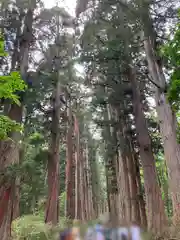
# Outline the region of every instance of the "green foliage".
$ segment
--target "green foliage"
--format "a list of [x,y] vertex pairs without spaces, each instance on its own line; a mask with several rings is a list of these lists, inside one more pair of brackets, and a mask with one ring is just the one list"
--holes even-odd
[[[17,91],[24,91],[26,88],[26,86],[24,82],[21,78],[19,73],[17,72],[13,72],[8,76],[0,76],[0,99],[4,98],[5,99],[9,99],[14,103],[20,105],[20,102],[17,94]],[[8,138],[8,134],[13,131],[18,131],[22,130],[22,129],[21,125],[12,120],[6,116],[0,116],[0,140],[4,140]],[[4,50],[4,42],[2,37],[0,37],[0,56],[2,57],[7,56],[7,54]]]
[[[179,66],[180,64],[180,23],[178,23],[175,29],[174,35],[173,39],[168,41],[168,42],[164,47],[163,45],[162,51],[163,55],[165,55],[168,59],[171,65],[174,66]],[[180,19],[180,13],[179,15],[179,21]]]
[[53,227],[50,225],[44,223],[44,211],[45,201],[47,200],[43,199],[39,200],[36,210],[32,215],[25,215],[19,218],[14,221],[12,226],[13,230],[13,239],[18,240],[25,240],[23,239],[32,240],[44,240],[49,239],[47,240],[55,239],[56,235],[59,234],[60,230],[65,228],[67,224],[68,220],[66,220],[64,216],[65,204],[66,196],[64,191],[59,198],[60,203],[60,207],[59,208],[60,214],[59,225],[55,227]]
[[26,149],[26,153],[23,161],[21,165],[22,171],[24,173],[23,184],[21,188],[21,192],[20,209],[21,214],[33,214],[36,208],[40,209],[38,207],[38,206],[40,199],[43,199],[45,195],[47,190],[47,186],[45,178],[46,178],[46,168],[47,164],[48,152],[47,150],[42,148],[43,147],[38,145],[32,146],[33,145],[28,145]]
[[3,57],[8,55],[4,50],[5,46],[3,37],[2,36],[1,34],[0,39],[0,57]]
[[43,135],[37,132],[36,132],[30,136],[29,141],[30,139],[30,144],[35,145],[44,143],[44,139]]
[[0,140],[4,140],[8,139],[8,136],[9,132],[16,131],[20,131],[22,130],[22,126],[9,118],[10,117],[4,116],[0,116]]
[[27,216],[22,216],[22,217],[15,220],[12,225],[13,233],[13,239],[18,240],[25,240],[23,239],[30,240],[46,240],[56,239],[56,237],[59,233],[60,229],[64,228],[66,223],[66,220],[63,218],[60,219],[60,225],[55,227],[53,227],[44,223],[44,217],[40,215],[25,215]]
[[20,218],[13,222],[13,224],[14,238],[18,240],[25,239],[50,239],[49,233],[50,229],[49,227],[45,225],[43,219],[40,217],[38,216],[28,215],[25,216]]
[[17,91],[24,91],[26,88],[26,86],[24,82],[21,78],[20,74],[17,72],[10,72],[12,73],[8,76],[0,76],[0,98],[10,99],[11,100],[15,103],[19,105],[20,105],[20,102],[17,94]]
[[66,196],[66,192],[64,192],[66,191],[62,192],[59,198],[59,202],[60,216],[63,216],[61,217],[65,216],[65,208]]
[[[20,211],[22,215],[27,214],[32,214],[36,211],[44,211],[44,204],[43,206],[44,197],[47,193],[47,177],[46,173],[48,156],[48,150],[45,145],[47,144],[46,139],[42,140],[42,135],[37,132],[33,133],[28,139],[28,141],[24,158],[19,168],[21,169],[21,176],[23,176],[23,183],[21,188]],[[64,193],[65,189],[65,164],[66,154],[65,149],[61,149],[60,154],[60,206],[60,216],[64,216],[65,202],[65,197]],[[16,173],[18,171],[16,168]]]
[[[180,23],[178,23],[176,27],[173,39],[168,41],[168,42],[162,49],[162,55],[166,57],[171,68],[173,70],[171,75],[169,87],[168,92],[168,98],[172,105],[175,111],[179,109],[180,99]],[[179,15],[179,20],[180,18],[180,13]]]
[[[179,109],[180,99],[180,72],[174,72],[171,78],[171,81],[170,86],[168,92],[168,98],[172,105],[175,111]],[[177,78],[177,74],[179,75]]]

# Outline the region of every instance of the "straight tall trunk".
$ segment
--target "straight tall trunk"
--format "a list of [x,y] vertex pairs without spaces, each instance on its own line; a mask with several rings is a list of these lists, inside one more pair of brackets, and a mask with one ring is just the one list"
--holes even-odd
[[141,161],[144,173],[144,182],[146,198],[147,216],[148,225],[148,229],[156,233],[160,233],[166,225],[166,218],[164,204],[162,200],[161,192],[159,187],[158,182],[155,164],[155,160],[153,155],[152,148],[151,140],[149,135],[145,117],[143,111],[143,107],[140,98],[140,92],[135,72],[132,68],[129,68],[129,80],[131,81],[133,93],[133,106],[134,110],[135,122],[137,134],[137,139],[139,144],[140,154]]
[[84,165],[83,150],[81,145],[80,150],[80,158],[79,163],[80,179],[80,187],[79,185],[80,190],[80,194],[81,210],[81,220],[83,220],[83,222],[86,218],[86,214],[85,210],[86,210],[85,202],[85,198],[84,183]]
[[117,178],[118,176],[119,196],[119,202],[122,203],[117,205],[119,205],[118,210],[119,208],[119,217],[122,222],[130,222],[132,219],[132,214],[131,216],[132,211],[131,196],[130,191],[129,166],[128,167],[129,161],[130,152],[128,148],[127,137],[125,131],[126,127],[125,118],[122,118],[121,114],[120,113],[120,109],[124,108],[124,104],[120,104],[120,106],[116,107],[115,112],[115,118],[118,123],[118,127],[114,129],[116,133],[116,138],[118,142],[118,162],[117,167],[118,171]]
[[[124,201],[125,213],[125,219],[123,221],[127,223],[131,221],[132,217],[131,215],[132,209],[131,201],[130,190],[129,172],[128,167],[128,158],[126,154],[125,153],[121,153],[121,162],[119,167],[120,169],[120,165],[123,171],[123,174],[120,174],[119,176],[121,179],[123,175],[124,181],[124,197],[125,203]],[[119,189],[119,193],[121,190],[122,189]]]
[[[11,231],[11,224],[13,220],[14,208],[16,204],[16,178],[8,179],[10,178],[4,180],[6,181],[1,182],[0,193],[1,198],[0,199],[0,238],[3,240],[8,240],[10,239]],[[0,162],[1,170],[2,170],[6,171],[6,167],[10,166],[12,164],[18,164],[19,162],[19,142],[18,142],[19,137],[19,133],[12,133],[12,139],[16,139],[18,141],[17,142],[12,141],[8,140],[6,141],[2,141],[0,144],[0,149],[1,153]],[[13,118],[10,119],[14,119],[18,122],[21,122],[21,109],[20,107],[18,112],[16,106],[11,106],[11,111]]]
[[128,145],[129,147],[128,161],[129,177],[130,184],[131,202],[131,220],[132,222],[136,222],[136,224],[140,225],[141,220],[140,217],[139,198],[138,195],[138,188],[137,181],[135,160],[134,155],[135,155],[133,147],[131,143],[131,141],[130,140]]
[[48,223],[55,225],[58,223],[59,217],[59,164],[59,156],[60,134],[59,126],[60,116],[60,100],[59,98],[61,89],[60,88],[60,81],[59,76],[57,76],[58,80],[54,90],[55,94],[54,93],[55,98],[53,102],[52,120],[51,127],[51,138],[49,147],[48,168],[48,197],[46,205],[45,216],[45,222]]
[[93,217],[97,219],[99,210],[100,190],[99,179],[98,167],[97,163],[96,146],[94,143],[94,141],[90,135],[88,138],[88,140],[89,156],[90,162],[90,166],[92,186],[92,195],[93,205],[93,209],[95,216]]
[[83,166],[84,170],[83,168],[84,177],[83,175],[84,182],[83,187],[84,195],[85,211],[85,218],[86,220],[90,220],[90,210],[89,206],[90,202],[89,187],[89,177],[88,160],[88,153],[87,144],[85,143],[82,145],[84,146],[83,157],[83,162],[84,162]]
[[140,226],[147,230],[147,218],[146,209],[146,205],[144,197],[142,184],[141,181],[140,168],[138,159],[137,154],[134,154],[134,158],[136,173],[136,180],[138,188],[139,207],[140,211]]
[[92,190],[93,204],[93,208],[95,216],[93,217],[97,218],[98,217],[99,209],[99,196],[100,192],[99,183],[98,175],[97,166],[96,159],[96,155],[94,155],[94,161],[95,162],[91,163],[92,179]]
[[74,114],[74,133],[76,142],[75,145],[75,219],[81,219],[81,207],[80,190],[80,144],[79,127],[78,120],[76,116]]
[[85,145],[86,150],[85,165],[86,169],[87,185],[88,198],[87,199],[88,201],[87,202],[89,217],[88,215],[89,219],[90,220],[92,219],[94,215],[93,204],[92,187],[92,175],[90,165],[89,151],[87,139]]
[[[0,185],[0,196],[5,196],[0,199],[0,239],[5,240],[9,240],[11,233],[11,225],[13,218],[18,215],[19,203],[19,196],[18,198],[19,193],[18,178],[16,179],[8,179]],[[15,58],[12,57],[12,71],[16,70],[20,71],[22,78],[26,77],[27,70],[28,66],[28,57],[30,44],[32,40],[32,33],[33,11],[34,9],[29,8],[27,12],[25,18],[23,32],[21,37],[17,33],[17,41],[22,40],[22,44],[20,46],[20,53],[17,52],[17,48],[15,47],[14,54]],[[8,140],[0,142],[0,167],[5,170],[6,167],[12,164],[19,164],[19,152],[20,146],[19,148],[20,133],[14,132],[10,134],[13,141]],[[11,104],[9,112],[7,114],[10,118],[10,119],[14,120],[19,123],[23,122],[22,121],[23,109],[23,99],[20,99],[21,103],[21,107],[15,104]]]
[[[106,179],[107,190],[108,206],[111,219],[116,225],[119,220],[119,208],[118,204],[119,198],[118,177],[118,169],[117,163],[118,165],[119,160],[117,152],[117,142],[114,135],[114,129],[110,124],[106,124],[106,126],[104,130],[104,133],[106,145],[105,159]],[[113,120],[112,118],[110,106],[108,105],[107,105],[105,110],[104,111],[104,118],[105,122],[109,122]]]
[[125,172],[124,164],[123,163],[123,158],[120,149],[118,151],[118,155],[117,159],[118,163],[117,177],[118,189],[118,220],[122,222],[122,221],[124,222],[125,221],[126,223],[127,216],[127,212],[126,197],[127,199],[126,190],[126,186],[125,179],[127,176]]
[[81,143],[81,149],[80,166],[80,176],[81,182],[80,182],[81,196],[82,215],[82,219],[86,221],[87,220],[89,219],[88,202],[88,186],[87,177],[86,160],[86,153],[85,142]]
[[70,218],[72,221],[75,217],[75,197],[74,193],[75,187],[75,165],[73,151],[73,118],[71,106],[71,101],[67,110],[68,119],[67,134],[67,140],[66,159],[66,217]]
[[174,215],[173,219],[175,223],[180,221],[180,180],[180,146],[177,141],[176,128],[175,121],[175,117],[172,111],[172,109],[166,97],[164,92],[166,84],[166,82],[162,67],[157,61],[154,52],[152,41],[148,35],[144,41],[144,45],[147,59],[148,63],[149,72],[154,83],[160,87],[155,87],[155,94],[156,106],[158,117],[159,124],[160,128],[160,131],[162,138],[164,150],[166,162],[168,170],[169,184],[169,188],[173,204],[173,215]]

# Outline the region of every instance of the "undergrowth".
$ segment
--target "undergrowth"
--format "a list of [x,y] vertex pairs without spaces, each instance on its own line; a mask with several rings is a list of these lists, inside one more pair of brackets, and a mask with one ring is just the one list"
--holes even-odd
[[44,223],[44,219],[42,216],[38,215],[27,215],[25,216],[24,216],[15,220],[12,225],[12,234],[13,240],[52,240],[57,239],[58,233],[63,229],[66,227],[66,220],[65,218],[61,218],[59,222],[61,223],[58,226],[54,227],[53,227],[50,225]]
[[[17,219],[13,222],[12,227],[12,234],[13,240],[54,240],[58,239],[59,233],[61,230],[66,228],[71,224],[68,220],[64,218],[60,218],[59,225],[55,227],[53,227],[50,225],[44,223],[44,216],[41,214],[37,215],[27,215]],[[156,236],[152,234],[143,233],[143,240],[176,240],[180,239],[180,225],[179,227],[175,227],[171,226],[167,230],[162,236]],[[83,236],[88,226],[94,225],[95,221],[90,221],[92,222],[84,223],[81,226],[81,232]]]

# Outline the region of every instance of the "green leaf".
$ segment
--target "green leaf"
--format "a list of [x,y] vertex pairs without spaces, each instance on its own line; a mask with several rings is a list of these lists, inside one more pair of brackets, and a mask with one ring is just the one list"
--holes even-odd
[[[13,71],[15,72],[11,72],[10,75],[6,76],[0,76],[0,98],[9,99],[16,104],[19,105],[21,104],[18,97],[17,92],[21,92],[25,91],[27,87],[25,83],[22,79],[19,72]],[[0,140],[4,140],[8,138],[9,133],[13,131],[21,131],[22,129],[21,125],[12,120],[6,116],[2,116],[4,115],[0,116]],[[2,57],[7,56],[7,54],[4,50],[4,41],[2,35],[0,37],[0,56]]]

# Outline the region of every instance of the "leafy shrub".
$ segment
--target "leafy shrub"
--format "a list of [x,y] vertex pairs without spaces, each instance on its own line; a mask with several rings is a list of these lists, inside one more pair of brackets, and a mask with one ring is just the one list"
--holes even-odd
[[38,204],[38,206],[34,214],[32,215],[26,215],[19,218],[14,221],[13,222],[12,226],[13,238],[15,240],[46,240],[57,239],[57,237],[56,237],[59,233],[61,229],[63,229],[67,227],[69,223],[67,219],[64,217],[65,207],[65,200],[66,196],[64,191],[59,198],[60,202],[60,216],[64,216],[62,217],[60,217],[59,221],[59,225],[56,227],[52,227],[51,225],[47,224],[44,223],[44,213],[45,199],[41,199]]
[[66,224],[66,219],[62,218],[60,220],[60,224],[56,227],[52,227],[51,225],[47,224],[44,223],[44,218],[41,214],[39,215],[27,215],[19,218],[14,221],[13,220],[12,229],[13,239],[16,240],[52,240],[57,239],[57,235],[58,236],[61,229],[65,228]]
[[[14,103],[20,105],[19,96],[18,98],[17,92],[24,92],[27,87],[25,83],[21,77],[19,72],[11,72],[10,75],[6,76],[0,76],[0,99],[9,99]],[[12,120],[8,117],[6,116],[0,115],[0,140],[5,140],[8,138],[8,134],[13,131],[18,131],[22,130],[22,128],[20,124]],[[2,36],[0,34],[0,57],[4,57],[8,55],[7,54],[4,50],[4,40]]]

